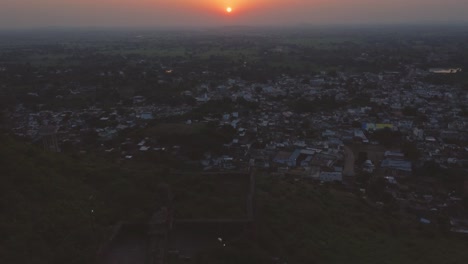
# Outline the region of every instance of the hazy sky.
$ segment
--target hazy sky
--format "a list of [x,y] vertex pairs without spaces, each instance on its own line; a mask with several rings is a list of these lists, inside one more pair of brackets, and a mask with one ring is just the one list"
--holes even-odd
[[[131,26],[206,26],[239,25],[272,25],[309,24],[350,24],[373,23],[386,24],[415,23],[435,23],[468,22],[468,0],[0,0],[0,28],[21,27],[70,26]],[[230,15],[225,12],[226,6],[231,6],[234,10]]]

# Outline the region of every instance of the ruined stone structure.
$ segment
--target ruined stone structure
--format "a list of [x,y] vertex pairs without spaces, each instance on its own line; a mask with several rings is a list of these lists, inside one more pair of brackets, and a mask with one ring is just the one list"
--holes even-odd
[[98,255],[98,264],[167,264],[169,258],[190,261],[199,253],[208,249],[225,246],[246,233],[255,239],[255,180],[254,173],[234,173],[219,173],[220,179],[224,177],[233,177],[234,179],[245,180],[249,181],[247,193],[246,218],[228,219],[174,219],[170,192],[167,188],[167,198],[164,203],[152,216],[148,223],[138,224],[121,223],[115,230],[114,234],[101,249]]

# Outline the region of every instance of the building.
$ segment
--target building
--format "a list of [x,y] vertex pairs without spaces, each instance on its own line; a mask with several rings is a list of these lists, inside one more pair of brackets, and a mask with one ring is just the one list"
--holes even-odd
[[154,119],[153,114],[150,112],[144,112],[140,114],[140,118],[144,120],[150,120]]
[[161,186],[157,204],[161,205],[157,209],[149,221],[138,223],[131,223],[121,222],[115,226],[111,235],[100,248],[97,255],[96,263],[101,264],[156,264],[179,263],[198,263],[197,256],[208,250],[230,247],[234,242],[246,236],[255,239],[255,184],[254,175],[249,173],[228,173],[217,175],[222,177],[213,177],[221,182],[228,182],[226,187],[230,186],[229,181],[244,182],[246,189],[242,190],[242,194],[246,193],[247,204],[243,203],[239,206],[246,208],[246,215],[232,216],[234,218],[185,218],[181,219],[174,217],[173,198],[170,188],[165,186]]
[[365,143],[369,142],[368,141],[368,140],[363,131],[359,129],[355,129],[354,132],[354,138],[359,140]]
[[363,165],[363,171],[364,171],[368,173],[373,173],[373,172],[375,168],[375,167],[371,160],[366,160],[364,164]]
[[378,130],[387,128],[389,129],[393,129],[393,124],[383,123],[377,123],[379,124],[373,123],[363,123],[361,128],[367,131],[371,130]]
[[384,158],[390,159],[401,160],[405,158],[405,155],[404,154],[400,152],[390,151],[385,151],[384,156],[386,157]]
[[290,166],[288,167],[293,167],[297,166],[297,160],[301,153],[301,150],[297,149],[299,150],[292,151],[294,152],[281,151],[277,153],[273,160],[273,162],[280,164]]
[[343,176],[341,172],[321,172],[319,178],[320,181],[327,182],[342,182],[343,178]]
[[56,133],[57,135],[58,127],[56,126],[44,126],[39,129],[39,134],[42,139],[44,150],[49,151],[56,152],[60,152],[59,148]]
[[381,168],[384,169],[386,175],[389,176],[403,177],[411,175],[412,171],[412,163],[409,161],[404,160],[388,159],[384,159],[381,164]]

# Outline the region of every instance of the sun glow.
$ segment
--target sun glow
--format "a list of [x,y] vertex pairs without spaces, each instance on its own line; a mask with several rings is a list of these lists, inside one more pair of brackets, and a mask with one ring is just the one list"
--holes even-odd
[[230,13],[234,10],[230,7],[227,7],[226,10],[227,13]]

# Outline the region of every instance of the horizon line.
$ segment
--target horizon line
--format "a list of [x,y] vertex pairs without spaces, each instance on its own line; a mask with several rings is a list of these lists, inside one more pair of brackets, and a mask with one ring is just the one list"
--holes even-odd
[[451,27],[468,26],[468,21],[449,21],[445,22],[416,22],[378,23],[303,23],[287,24],[283,25],[279,24],[230,24],[213,26],[201,25],[197,26],[185,25],[140,25],[142,26],[135,25],[121,26],[123,25],[113,26],[100,25],[80,26],[57,26],[59,25],[28,27],[30,26],[8,27],[0,27],[0,31],[29,31],[38,30],[42,31],[47,30],[208,30],[228,28],[240,28],[263,29],[271,29],[318,28],[380,28],[385,27],[392,28],[405,27],[409,26],[414,27]]

